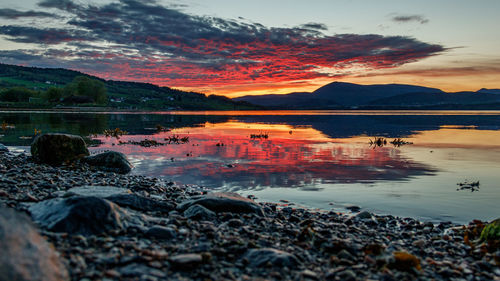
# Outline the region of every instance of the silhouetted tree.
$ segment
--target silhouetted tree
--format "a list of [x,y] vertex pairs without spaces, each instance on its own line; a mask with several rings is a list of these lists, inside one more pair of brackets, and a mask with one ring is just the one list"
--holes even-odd
[[0,94],[0,100],[10,102],[28,102],[30,97],[35,97],[38,93],[34,91],[23,87],[15,87],[2,91]]
[[50,102],[58,102],[63,96],[63,92],[65,91],[61,88],[51,87],[43,94],[43,98]]
[[107,97],[106,92],[107,92],[105,84],[101,81],[97,80],[84,76],[77,76],[73,81],[64,88],[64,97],[75,96],[85,96],[89,97],[93,99],[95,103],[102,104],[107,103]]

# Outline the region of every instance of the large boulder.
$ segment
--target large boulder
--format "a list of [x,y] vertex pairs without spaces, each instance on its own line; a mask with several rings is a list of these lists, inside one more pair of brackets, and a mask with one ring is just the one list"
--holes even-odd
[[271,248],[264,248],[260,249],[249,249],[243,257],[248,263],[249,267],[261,267],[270,265],[271,266],[282,267],[286,266],[290,268],[299,265],[300,261],[292,254],[279,250]]
[[195,196],[188,200],[178,205],[177,209],[181,211],[187,210],[190,207],[197,204],[202,206],[212,211],[217,213],[221,212],[242,213],[254,213],[259,215],[264,216],[263,210],[257,203],[250,199],[241,196],[235,193],[229,192],[213,192],[205,195]]
[[109,201],[101,198],[89,196],[74,196],[67,198],[56,198],[40,202],[31,206],[29,209],[33,219],[41,226],[53,232],[65,232],[71,234],[80,234],[85,236],[92,235],[96,235],[113,230],[118,230],[123,228],[122,217],[126,215],[120,207]]
[[114,172],[122,174],[126,174],[130,172],[133,167],[128,160],[125,155],[119,152],[111,151],[106,152],[95,155],[89,156],[84,158],[83,161],[102,170]]
[[64,163],[69,163],[90,154],[82,137],[74,135],[51,133],[37,136],[34,140],[31,146],[31,153],[35,162],[53,165],[60,165]]
[[1,251],[0,260],[0,281],[14,280],[33,281],[58,281],[69,280],[68,273],[66,269],[59,260],[59,255],[53,248],[38,232],[27,216],[17,213],[11,209],[0,207],[0,247]]

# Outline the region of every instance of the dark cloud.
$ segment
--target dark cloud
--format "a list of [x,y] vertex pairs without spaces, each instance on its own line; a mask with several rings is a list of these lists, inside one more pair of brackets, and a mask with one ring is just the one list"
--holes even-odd
[[91,40],[92,38],[87,31],[79,30],[63,29],[51,28],[47,28],[43,29],[35,27],[17,26],[13,26],[10,25],[6,26],[0,26],[0,34],[6,35],[8,40],[15,42],[24,43],[51,44],[59,44],[64,42],[73,41]]
[[331,68],[342,71],[354,66],[370,69],[389,68],[415,61],[444,52],[445,48],[439,45],[425,43],[409,37],[394,36],[347,34],[327,35],[322,32],[328,28],[322,23],[308,23],[294,28],[283,28],[267,27],[260,24],[243,21],[191,15],[170,7],[163,6],[153,1],[124,0],[104,5],[80,5],[68,0],[44,0],[38,4],[46,8],[55,8],[70,14],[64,28],[52,28],[9,25],[0,27],[0,34],[12,41],[45,45],[38,54],[45,62],[49,59],[69,67],[107,78],[144,81],[173,86],[199,86],[222,85],[255,82],[261,83],[294,81],[341,75],[338,71],[334,74],[325,70]]
[[28,17],[57,17],[54,14],[45,12],[35,11],[29,10],[31,11],[21,11],[13,9],[3,8],[5,9],[0,9],[0,18],[11,19],[16,19]]
[[325,24],[319,23],[309,23],[301,25],[301,27],[309,29],[319,30],[323,30],[324,31],[328,30],[328,28]]
[[420,15],[397,15],[392,17],[392,20],[399,23],[416,22],[420,23],[421,24],[425,24],[429,22],[430,21],[426,18]]
[[46,8],[54,8],[67,11],[72,11],[78,9],[80,6],[70,0],[43,0],[39,2],[38,1],[38,6]]

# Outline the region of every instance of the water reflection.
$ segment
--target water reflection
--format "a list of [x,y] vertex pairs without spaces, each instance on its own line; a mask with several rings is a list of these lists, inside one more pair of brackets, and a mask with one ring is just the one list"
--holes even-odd
[[[229,190],[257,190],[269,187],[282,187],[305,188],[309,190],[321,189],[320,184],[331,183],[369,183],[377,181],[401,181],[418,175],[431,175],[437,170],[432,166],[415,162],[401,155],[399,149],[388,147],[382,147],[375,149],[368,144],[367,140],[353,142],[331,139],[315,129],[303,127],[299,128],[286,125],[265,125],[253,123],[228,122],[216,124],[207,123],[202,127],[176,129],[171,132],[148,135],[123,136],[121,142],[137,141],[144,138],[159,142],[172,135],[189,136],[189,144],[173,144],[155,147],[143,147],[131,145],[119,145],[117,140],[101,138],[104,143],[99,149],[110,149],[122,151],[137,161],[136,173],[156,176],[160,175],[184,183],[196,183],[211,187],[223,187]],[[268,139],[252,139],[251,135],[264,129],[269,136]]]

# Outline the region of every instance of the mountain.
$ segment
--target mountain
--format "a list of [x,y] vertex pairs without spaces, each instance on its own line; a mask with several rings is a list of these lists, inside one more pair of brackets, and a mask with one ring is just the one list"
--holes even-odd
[[483,88],[478,91],[476,92],[481,93],[485,93],[496,94],[500,94],[500,89],[489,89]]
[[258,109],[259,107],[243,102],[234,101],[226,97],[211,95],[207,97],[203,94],[199,93],[183,91],[166,87],[160,87],[156,85],[145,83],[106,80],[80,72],[66,69],[27,67],[4,64],[0,64],[0,90],[16,87],[25,87],[37,91],[44,91],[51,87],[63,87],[72,81],[76,76],[84,76],[105,82],[109,101],[108,107],[128,109],[139,109],[162,110],[174,109],[195,110],[222,110],[245,109]]
[[408,109],[417,108],[421,109],[426,108],[438,109],[441,107],[446,109],[455,107],[464,108],[471,106],[475,109],[484,105],[488,108],[492,107],[497,108],[500,102],[500,90],[482,90],[475,92],[446,93],[439,89],[419,86],[400,84],[366,85],[340,82],[334,82],[319,88],[311,93],[294,93],[283,95],[246,96],[233,99],[239,101],[243,101],[258,105],[275,108],[292,109],[344,109],[355,108],[378,109],[390,108],[392,109],[403,108]]

